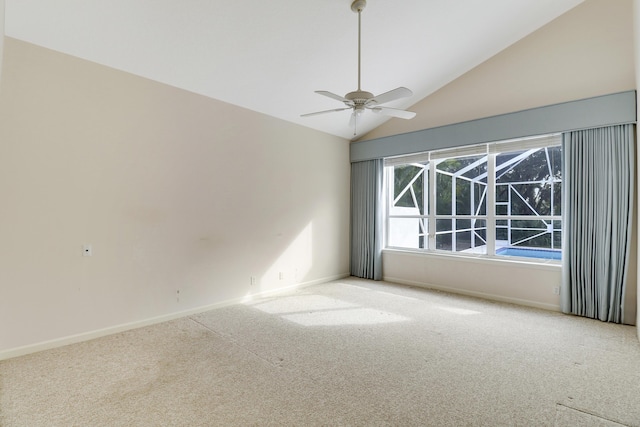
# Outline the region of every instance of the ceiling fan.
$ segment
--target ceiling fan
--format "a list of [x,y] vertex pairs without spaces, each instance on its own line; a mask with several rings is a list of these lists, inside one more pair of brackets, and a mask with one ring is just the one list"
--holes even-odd
[[400,109],[381,106],[382,104],[413,95],[412,91],[404,87],[400,87],[376,96],[369,92],[361,90],[361,12],[366,6],[366,0],[354,0],[351,5],[351,10],[358,14],[358,87],[356,91],[347,93],[344,97],[327,91],[316,91],[314,92],[342,102],[346,105],[346,107],[327,110],[312,113],[302,114],[301,117],[306,117],[347,110],[353,110],[349,124],[349,126],[354,127],[354,136],[356,133],[357,120],[367,109],[378,114],[405,119],[412,119],[417,113]]

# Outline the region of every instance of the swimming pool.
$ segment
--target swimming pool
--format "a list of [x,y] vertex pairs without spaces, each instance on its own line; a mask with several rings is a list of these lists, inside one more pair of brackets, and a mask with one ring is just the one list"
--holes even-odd
[[497,250],[495,254],[502,256],[511,256],[533,258],[538,258],[556,260],[561,260],[561,256],[562,254],[560,250],[539,249],[529,248],[525,248],[505,247]]

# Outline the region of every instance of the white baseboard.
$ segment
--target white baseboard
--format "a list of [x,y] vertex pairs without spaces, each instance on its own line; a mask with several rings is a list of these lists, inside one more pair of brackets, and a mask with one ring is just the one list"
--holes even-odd
[[0,351],[0,361],[37,352],[94,339],[109,335],[168,321],[204,312],[250,301],[251,299],[280,293],[310,286],[342,279],[350,276],[345,273],[300,283],[284,287],[260,292],[208,305],[141,320],[68,336],[15,348],[6,350]]
[[561,310],[560,306],[552,304],[543,303],[529,300],[486,293],[461,289],[442,286],[426,283],[385,276],[382,280],[389,282],[428,289],[432,289],[452,293],[480,298],[490,300],[509,303],[541,309],[560,312]]

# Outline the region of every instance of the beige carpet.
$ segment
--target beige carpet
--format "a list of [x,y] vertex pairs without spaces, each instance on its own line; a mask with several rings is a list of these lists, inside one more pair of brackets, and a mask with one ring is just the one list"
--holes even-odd
[[640,426],[640,348],[634,328],[505,304],[353,278],[329,283],[78,344],[0,362],[0,426],[149,426],[342,425],[365,426]]

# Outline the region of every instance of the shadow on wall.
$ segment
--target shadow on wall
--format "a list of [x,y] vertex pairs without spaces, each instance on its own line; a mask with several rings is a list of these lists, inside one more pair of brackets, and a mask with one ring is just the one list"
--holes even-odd
[[[314,264],[315,258],[316,264],[323,259],[332,258],[341,254],[330,253],[321,258],[322,247],[318,244],[318,236],[314,236],[314,229],[313,220],[302,227],[301,231],[287,244],[284,241],[283,233],[277,233],[273,238],[273,247],[268,250],[264,248],[260,251],[270,252],[278,254],[271,264],[253,271],[246,271],[247,278],[240,278],[240,282],[245,281],[248,286],[243,302],[251,301],[254,296],[306,284],[310,284],[317,280],[325,281],[330,278],[314,274],[314,267],[323,267]],[[331,252],[335,252],[334,248]]]
[[[312,268],[313,252],[313,225],[310,221],[284,250],[271,266],[259,277],[251,276],[250,281],[251,286],[250,293],[253,293],[254,288],[259,292],[270,290],[272,283],[277,287],[295,285],[303,281]],[[283,238],[281,234],[278,234],[277,239]]]

